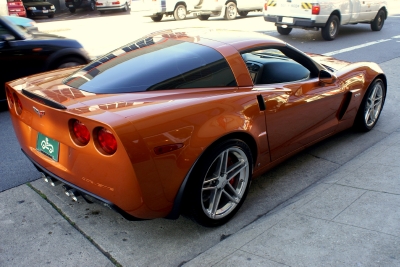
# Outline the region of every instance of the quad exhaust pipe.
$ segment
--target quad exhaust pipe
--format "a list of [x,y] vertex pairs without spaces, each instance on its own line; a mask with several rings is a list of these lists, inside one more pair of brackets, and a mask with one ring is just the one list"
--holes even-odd
[[[64,192],[67,196],[71,197],[72,200],[76,202],[78,201],[78,198],[80,195],[79,191],[65,184],[62,185]],[[41,178],[47,183],[54,187],[62,183],[62,182],[58,180],[48,176],[45,175],[47,174],[41,173]]]

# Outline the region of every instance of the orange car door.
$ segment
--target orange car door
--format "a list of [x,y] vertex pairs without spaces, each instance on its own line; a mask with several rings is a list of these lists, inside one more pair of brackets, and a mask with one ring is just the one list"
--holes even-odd
[[344,98],[344,93],[338,81],[329,85],[322,85],[317,77],[316,78],[285,84],[278,84],[258,85],[254,88],[259,90],[265,102],[266,108],[266,118],[267,130],[271,156],[272,161],[277,159],[333,132],[338,124],[338,111]]

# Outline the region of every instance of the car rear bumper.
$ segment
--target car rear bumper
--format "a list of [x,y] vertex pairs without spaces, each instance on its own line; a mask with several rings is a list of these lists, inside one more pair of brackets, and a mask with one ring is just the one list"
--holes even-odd
[[55,14],[55,10],[50,10],[50,9],[48,10],[27,10],[28,17],[29,16],[46,16],[53,15]]
[[317,23],[315,20],[302,18],[293,18],[293,23],[288,23],[282,22],[283,17],[285,16],[280,16],[264,15],[264,20],[268,22],[274,22],[276,26],[281,26],[286,25],[287,27],[294,28],[316,28],[314,27],[320,28],[325,26],[325,23]]
[[100,6],[96,5],[97,10],[100,11],[115,10],[121,10],[125,8],[125,5],[117,6]]

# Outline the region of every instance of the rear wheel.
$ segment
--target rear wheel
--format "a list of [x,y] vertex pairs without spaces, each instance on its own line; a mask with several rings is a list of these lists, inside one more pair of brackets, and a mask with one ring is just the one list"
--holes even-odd
[[321,31],[322,36],[325,40],[330,41],[335,39],[338,33],[339,25],[339,19],[336,15],[332,15],[327,22],[325,27],[322,28]]
[[382,28],[384,24],[385,18],[385,12],[382,10],[380,10],[377,14],[374,20],[371,24],[371,27],[372,31],[380,31]]
[[59,69],[72,67],[82,65],[86,63],[83,59],[76,57],[67,57],[63,59],[62,59],[54,64],[53,67],[53,69]]
[[173,17],[174,15],[175,20],[179,21],[180,20],[184,20],[186,18],[187,12],[186,7],[183,5],[179,5],[175,8],[174,12]]
[[75,13],[76,9],[77,8],[72,7],[70,8],[69,9],[70,13]]
[[158,22],[162,20],[163,16],[162,14],[160,15],[158,15],[150,18],[155,22]]
[[224,16],[226,20],[232,20],[236,18],[237,14],[238,13],[236,4],[232,2],[229,2],[227,5],[225,12],[225,16]]
[[377,79],[371,84],[366,93],[359,108],[354,124],[355,128],[359,130],[364,132],[369,131],[375,126],[379,118],[381,111],[383,107],[386,95],[385,85],[381,79]]
[[288,35],[292,30],[293,29],[288,27],[286,28],[282,28],[284,27],[277,26],[277,30],[279,34],[284,35]]
[[247,11],[240,11],[239,14],[241,17],[246,17],[247,16],[249,12]]
[[249,188],[252,171],[252,154],[247,144],[240,140],[232,139],[223,142],[219,144],[202,156],[193,171],[187,192],[186,211],[190,217],[200,224],[207,227],[212,227],[221,225],[230,220],[239,209],[243,203],[246,197]]
[[203,20],[209,20],[207,19],[211,16],[209,15],[200,15],[198,16],[199,20],[205,21]]

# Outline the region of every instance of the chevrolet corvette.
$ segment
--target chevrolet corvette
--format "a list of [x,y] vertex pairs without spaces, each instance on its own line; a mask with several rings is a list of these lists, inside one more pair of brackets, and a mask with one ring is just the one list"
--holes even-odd
[[259,33],[197,28],[159,31],[145,36],[115,50],[83,66],[56,70],[18,79],[6,84],[6,93],[13,126],[22,151],[42,174],[43,179],[54,185],[62,183],[67,195],[77,199],[100,203],[118,212],[125,218],[131,220],[162,218],[176,219],[182,214],[207,227],[222,225],[231,219],[244,202],[252,180],[299,151],[325,138],[351,127],[367,132],[376,125],[385,101],[387,83],[386,76],[376,63],[352,63],[317,54],[305,53],[278,39]]

